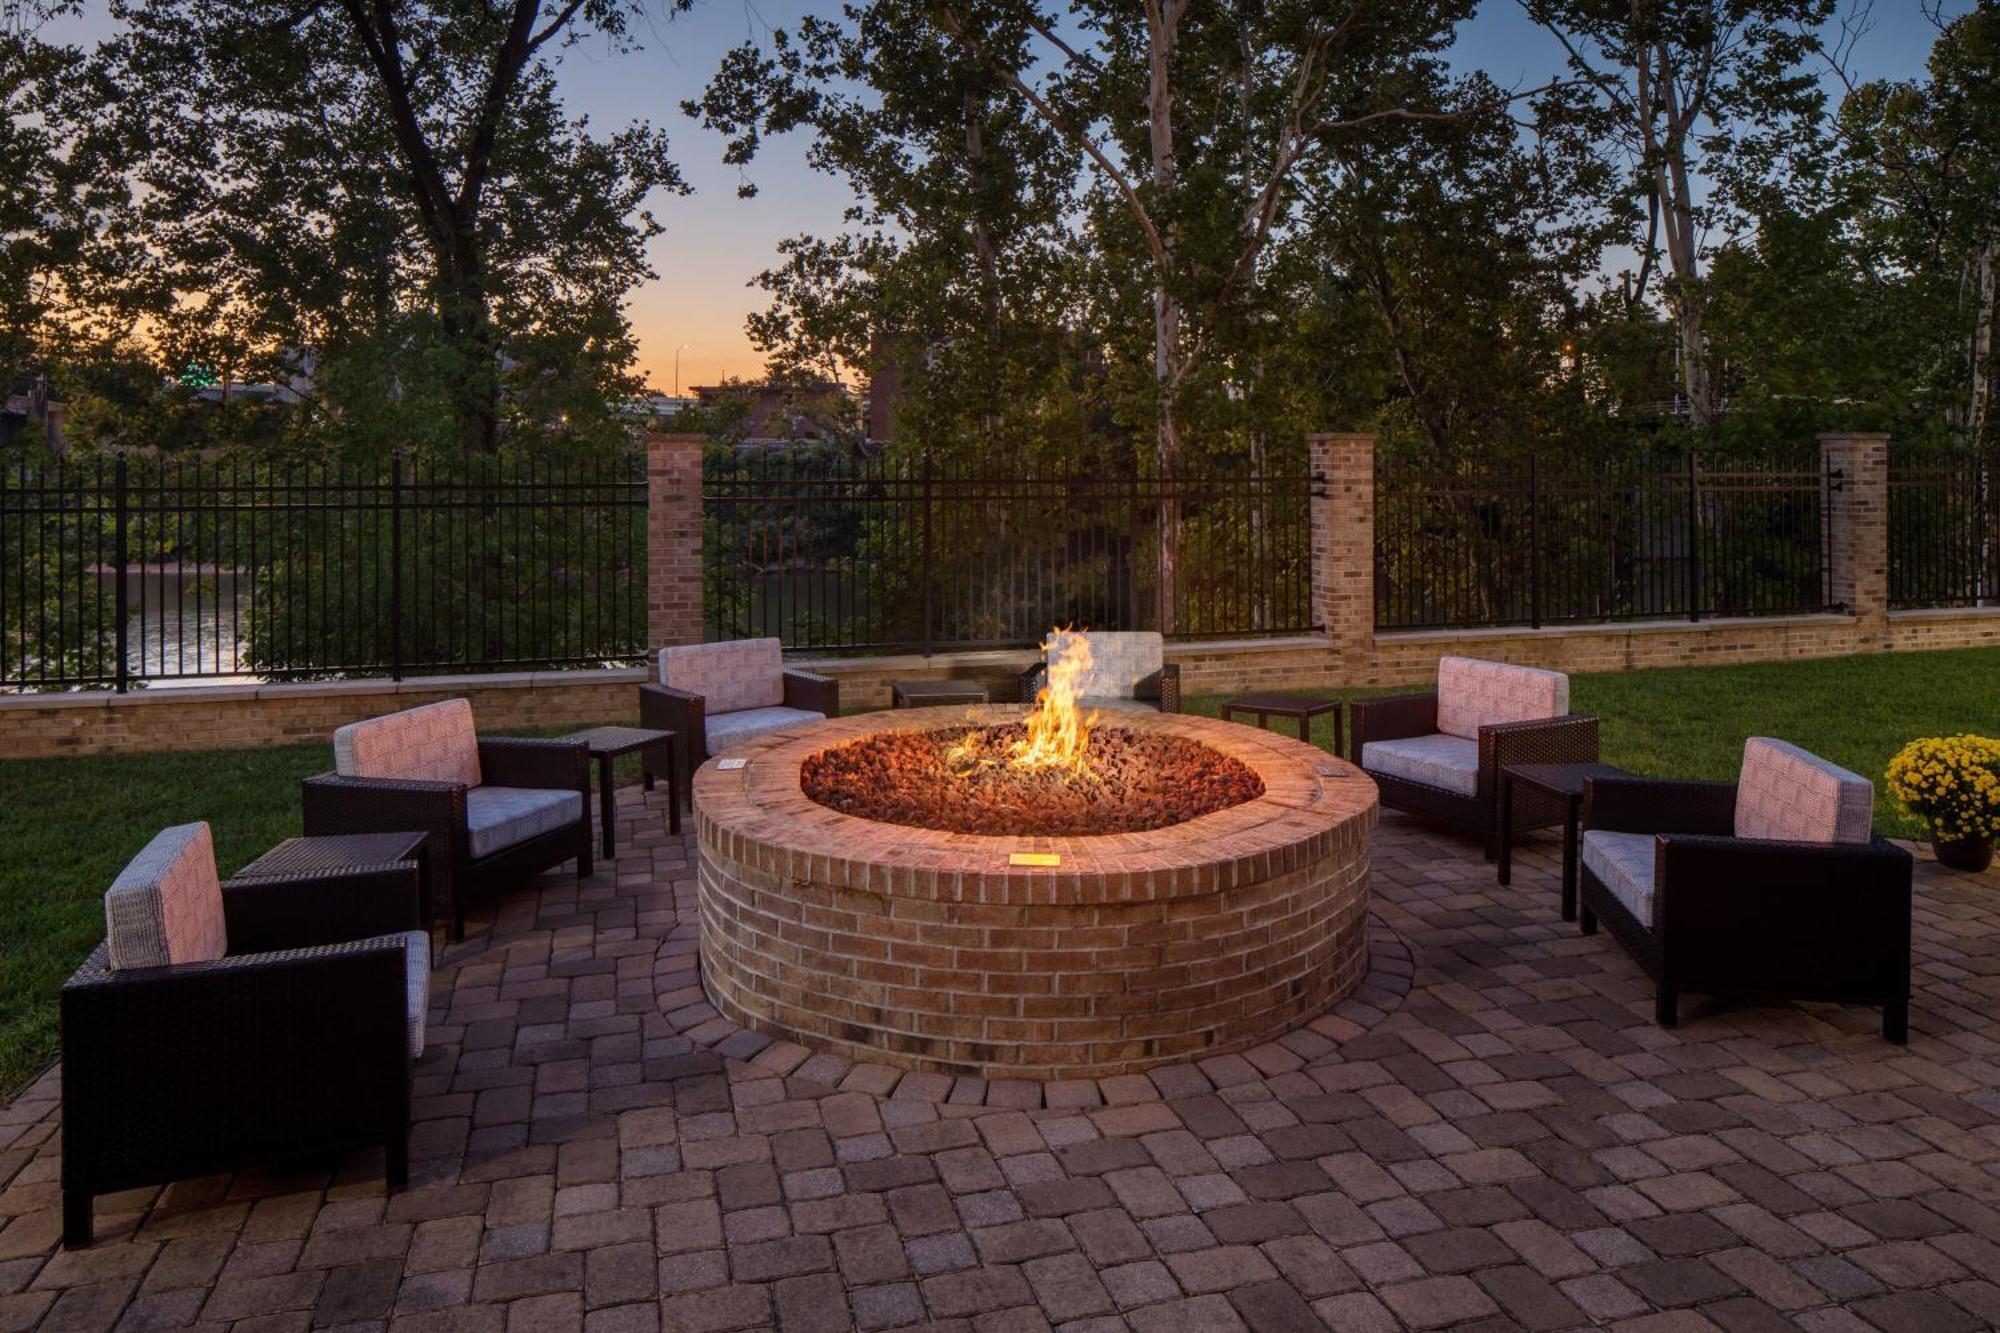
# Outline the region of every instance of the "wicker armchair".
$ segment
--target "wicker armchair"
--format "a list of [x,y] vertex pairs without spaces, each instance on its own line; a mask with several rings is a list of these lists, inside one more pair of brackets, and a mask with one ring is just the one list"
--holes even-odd
[[382,1144],[391,1186],[407,1182],[412,1060],[421,1053],[428,1000],[429,936],[421,929],[416,866],[330,876],[295,876],[219,884],[207,824],[166,829],[127,867],[106,895],[107,936],[60,991],[63,1073],[62,1199],[64,1244],[86,1246],[93,1240],[93,1196],[229,1170],[248,1160]]
[[1585,785],[1580,861],[1581,930],[1593,934],[1600,920],[1656,983],[1656,1021],[1675,1025],[1680,992],[1739,993],[1882,1006],[1884,1037],[1895,1044],[1907,1041],[1913,857],[1870,832],[1874,789],[1866,780],[1779,740],[1751,738],[1738,783],[1600,777]]
[[1568,678],[1561,673],[1465,658],[1441,658],[1436,692],[1355,701],[1350,705],[1353,741],[1358,764],[1379,786],[1381,803],[1482,837],[1487,859],[1497,858],[1502,837],[1560,823],[1565,813],[1559,800],[1524,791],[1516,792],[1511,830],[1500,829],[1499,776],[1504,765],[1528,763],[1592,762],[1598,759],[1598,719],[1568,712]]
[[469,702],[455,699],[343,726],[334,736],[335,771],[303,780],[304,831],[309,835],[402,831],[427,832],[434,905],[450,915],[454,939],[463,939],[466,901],[516,887],[523,879],[574,859],[581,878],[593,870],[587,750],[579,743],[558,739],[478,738]]
[[[705,759],[765,733],[839,715],[839,682],[833,678],[784,668],[779,638],[671,646],[659,652],[660,683],[640,686],[640,718],[643,727],[673,731],[683,789],[675,797],[685,805],[691,800],[693,769]],[[642,751],[642,773],[650,788],[656,774],[669,770],[660,746]]]
[[1180,712],[1180,666],[1165,662],[1163,636],[1152,632],[1063,631],[1055,631],[1043,648],[1043,658],[1020,675],[1020,702],[1032,704],[1048,682],[1049,667],[1084,646],[1090,654],[1090,665],[1081,671],[1075,685],[1081,707],[1103,711],[1155,708],[1166,713]]

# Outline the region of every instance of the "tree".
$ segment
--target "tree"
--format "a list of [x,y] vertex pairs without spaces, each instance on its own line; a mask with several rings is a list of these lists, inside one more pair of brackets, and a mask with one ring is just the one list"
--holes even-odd
[[[1375,419],[1392,447],[1415,446],[1433,467],[1449,469],[1475,458],[1515,455],[1542,444],[1581,448],[1586,441],[1577,341],[1586,310],[1578,293],[1616,225],[1587,203],[1602,191],[1602,164],[1567,135],[1524,135],[1495,89],[1479,74],[1463,89],[1434,88],[1428,100],[1483,105],[1484,112],[1445,124],[1388,126],[1337,148],[1324,169],[1306,176],[1304,228],[1296,246],[1317,281],[1298,304],[1321,303],[1354,386],[1368,385],[1368,395],[1341,410],[1344,420]],[[1575,89],[1552,89],[1535,99],[1536,123],[1561,126],[1573,112]]]
[[[347,372],[380,401],[416,394],[433,382],[459,447],[494,449],[512,390],[578,377],[605,393],[617,391],[632,353],[619,301],[648,272],[642,246],[661,229],[646,205],[654,190],[684,191],[661,133],[640,124],[604,136],[565,114],[554,89],[553,64],[563,48],[592,33],[624,50],[635,7],[629,0],[517,0],[472,6],[441,0],[166,0],[162,4],[113,0],[125,30],[106,47],[103,62],[148,149],[138,175],[147,188],[147,231],[178,299],[161,332],[167,349],[278,368],[305,345],[324,363],[348,358]],[[525,347],[534,373],[519,374]]]
[[131,203],[118,142],[92,121],[107,92],[93,81],[83,51],[43,39],[46,22],[72,10],[63,0],[0,0],[0,173],[0,376],[48,375],[52,369],[111,348],[125,338],[149,297],[138,270],[140,255],[129,228]]
[[[798,236],[780,245],[781,263],[758,279],[774,298],[769,310],[750,319],[750,333],[775,374],[836,379],[856,369],[903,378],[899,435],[924,440],[982,437],[995,452],[1034,457],[1045,388],[1063,375],[1068,355],[1063,325],[1074,309],[1077,264],[1068,241],[1075,205],[1075,161],[1065,145],[1021,106],[994,71],[959,44],[919,6],[881,2],[849,11],[839,22],[808,15],[792,30],[775,30],[766,50],[750,43],[728,53],[704,94],[684,108],[730,138],[726,161],[749,169],[770,134],[808,132],[813,166],[848,180],[859,200],[840,236]],[[1017,55],[1025,51],[1029,33],[994,20],[988,40]]]
[[1969,12],[1941,26],[1924,81],[1871,82],[1851,88],[1840,112],[1844,183],[1857,204],[1860,238],[1879,274],[1923,291],[1932,315],[1922,326],[1946,330],[1953,347],[1946,355],[1945,389],[1951,394],[1950,421],[1962,436],[1977,443],[2000,435],[1994,408],[1996,319],[2000,319],[2000,4],[1982,0]]
[[[1161,477],[1181,474],[1189,451],[1185,428],[1197,391],[1255,385],[1264,318],[1260,293],[1274,244],[1296,224],[1298,177],[1342,140],[1394,121],[1452,120],[1466,108],[1406,102],[1411,71],[1435,64],[1469,5],[1460,0],[1391,7],[1362,0],[1335,8],[1298,1],[1199,7],[1186,0],[1147,0],[1141,22],[1125,6],[1090,0],[1063,16],[1036,0],[966,0],[923,12],[883,1],[848,6],[840,20],[809,19],[803,42],[875,54],[893,33],[932,60],[801,60],[788,56],[789,39],[774,38],[774,57],[749,49],[733,55],[702,105],[711,122],[736,134],[739,162],[755,153],[758,129],[812,128],[816,163],[848,175],[865,199],[904,198],[897,182],[880,178],[916,164],[943,164],[951,181],[990,183],[980,206],[990,214],[1009,208],[1000,172],[978,173],[997,143],[1052,165],[1015,179],[1015,200],[1043,205],[1036,227],[1016,234],[1039,244],[1039,261],[1020,270],[1030,282],[1053,274],[1082,284],[1041,305],[1076,330],[1116,386],[1135,355],[1146,363],[1151,465]],[[890,242],[848,240],[841,249],[802,245],[793,251],[794,292],[823,292],[828,274],[874,268]],[[1180,506],[1170,493],[1159,506],[1158,626],[1173,632]],[[947,234],[943,223],[973,214],[965,206],[910,213],[923,226],[897,255]],[[983,245],[1000,255],[997,232],[963,227],[973,264],[959,269],[976,290]],[[887,149],[877,168],[856,159],[851,145],[870,142]],[[952,101],[939,68],[961,81],[961,102]],[[912,104],[924,109],[914,121],[898,120]],[[845,84],[865,87],[869,100],[847,93]],[[1053,174],[1048,190],[1029,188]]]
[[1663,252],[1667,266],[1662,292],[1677,325],[1683,383],[1691,419],[1702,428],[1715,421],[1719,407],[1704,328],[1704,268],[1711,231],[1739,221],[1758,204],[1772,178],[1810,153],[1822,97],[1804,62],[1817,48],[1816,28],[1831,14],[1831,0],[1634,0],[1628,5],[1606,5],[1594,0],[1521,0],[1526,13],[1563,43],[1570,69],[1596,95],[1596,115],[1578,126],[1627,168],[1630,196],[1643,202],[1644,230],[1632,239],[1641,259],[1637,276],[1626,289],[1633,307],[1645,301],[1652,272]]

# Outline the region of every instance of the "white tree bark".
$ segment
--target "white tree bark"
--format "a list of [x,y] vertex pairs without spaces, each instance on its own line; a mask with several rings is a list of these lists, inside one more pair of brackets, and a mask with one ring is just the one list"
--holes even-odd
[[1996,261],[2000,259],[2000,233],[1989,234],[1973,258],[1977,304],[1969,351],[1969,392],[1967,422],[1968,436],[1976,444],[1983,444],[1992,425],[1993,387],[1993,348],[1996,318],[1996,287],[2000,287],[2000,271],[1996,271]]

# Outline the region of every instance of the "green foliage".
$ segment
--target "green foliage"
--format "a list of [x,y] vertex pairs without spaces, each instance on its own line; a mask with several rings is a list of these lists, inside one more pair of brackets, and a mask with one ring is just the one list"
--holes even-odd
[[[626,51],[634,8],[623,0],[467,6],[423,0],[285,11],[238,0],[176,0],[161,4],[114,3],[115,34],[93,51],[60,50],[0,37],[0,95],[37,115],[16,115],[3,153],[44,169],[0,173],[0,222],[11,236],[24,209],[48,219],[27,244],[4,247],[8,265],[35,272],[41,305],[6,302],[8,317],[50,309],[112,327],[88,356],[75,351],[81,334],[34,349],[0,345],[0,368],[57,356],[60,391],[83,406],[71,435],[92,444],[167,448],[250,443],[176,392],[263,380],[289,385],[304,395],[253,440],[270,449],[383,457],[393,448],[431,454],[563,438],[601,448],[623,432],[616,410],[637,388],[624,296],[651,274],[644,248],[661,231],[650,207],[654,192],[685,192],[662,134],[641,123],[603,133],[567,113],[555,91],[555,62],[566,45],[590,33]],[[104,393],[91,381],[100,362],[121,356],[139,315],[154,387],[142,393]],[[15,180],[50,183],[17,205]],[[177,417],[203,416],[190,443]]]

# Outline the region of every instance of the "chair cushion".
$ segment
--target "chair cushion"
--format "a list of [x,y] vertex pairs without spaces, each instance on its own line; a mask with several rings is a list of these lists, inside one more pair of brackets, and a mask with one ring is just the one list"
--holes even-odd
[[1079,673],[1074,690],[1081,697],[1133,698],[1140,681],[1160,671],[1164,662],[1163,636],[1153,632],[1055,631],[1044,646],[1046,663],[1052,668],[1082,647],[1087,647],[1092,664]]
[[1477,795],[1479,755],[1477,741],[1456,736],[1433,734],[1425,736],[1368,742],[1362,746],[1361,763],[1362,769],[1446,790],[1468,797]]
[[121,872],[104,896],[109,962],[113,969],[148,968],[218,960],[227,950],[223,905],[210,828],[206,823],[192,823],[163,829]]
[[660,650],[660,672],[662,685],[702,696],[707,717],[749,709],[782,705],[784,701],[782,647],[777,637],[748,640],[673,646]]
[[1626,907],[1641,924],[1651,928],[1654,922],[1655,877],[1657,840],[1650,834],[1592,829],[1583,832],[1579,861],[1594,874],[1616,900]]
[[478,859],[579,820],[584,814],[583,796],[575,790],[515,788],[483,785],[466,792],[466,815],[471,855]]
[[430,972],[430,937],[427,931],[404,932],[406,975],[406,1008],[408,1027],[409,1054],[413,1060],[421,1056],[424,1049],[429,997],[428,985]]
[[711,716],[705,720],[706,749],[708,757],[719,755],[727,750],[762,735],[789,727],[825,720],[822,712],[781,706],[745,709],[717,717]]
[[1874,791],[1871,782],[1785,741],[1754,736],[1746,741],[1734,817],[1734,832],[1737,837],[1821,843],[1866,843],[1870,840]]
[[345,777],[440,781],[477,786],[481,779],[472,707],[469,701],[459,697],[342,726],[333,735],[335,771]]
[[1462,657],[1444,657],[1439,660],[1437,722],[1439,732],[1475,740],[1482,726],[1560,717],[1569,712],[1569,680],[1564,673]]

